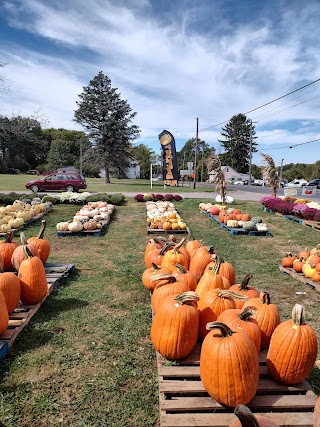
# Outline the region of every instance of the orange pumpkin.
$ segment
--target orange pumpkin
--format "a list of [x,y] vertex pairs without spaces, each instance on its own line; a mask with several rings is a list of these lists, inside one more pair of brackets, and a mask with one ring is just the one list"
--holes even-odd
[[214,248],[210,246],[202,246],[194,252],[191,258],[189,268],[190,271],[195,274],[198,283],[206,267],[209,263],[211,259],[211,256],[214,252]]
[[279,425],[270,419],[260,415],[255,415],[251,412],[249,408],[243,405],[237,405],[234,411],[235,415],[239,418],[235,421],[228,427],[279,427]]
[[175,264],[175,268],[172,272],[172,273],[176,278],[177,281],[186,283],[191,291],[195,291],[195,290],[197,286],[197,282],[195,277],[193,273],[187,270],[180,264]]
[[165,243],[166,242],[161,239],[161,240],[157,238],[153,239],[149,239],[148,243],[147,243],[145,251],[144,258],[145,264],[147,261],[147,259],[149,255],[149,252],[151,252],[156,249],[161,249],[164,245]]
[[[293,262],[295,261],[296,257],[295,257],[289,252],[288,252],[285,257],[283,257],[281,262],[284,267],[288,268],[292,268],[293,266]],[[301,258],[300,256],[299,258]]]
[[153,292],[151,300],[152,308],[154,313],[156,313],[158,309],[161,305],[164,300],[168,295],[175,294],[180,294],[189,291],[189,288],[186,283],[182,282],[177,282],[175,277],[170,274],[165,274],[161,275],[157,275],[152,278],[150,282],[159,281]]
[[7,309],[9,314],[13,312],[18,305],[20,300],[20,281],[18,277],[14,273],[10,272],[4,272],[0,269],[0,290],[3,294],[6,302]]
[[217,269],[218,268],[212,268],[207,271],[205,271],[198,283],[196,288],[196,292],[199,296],[201,298],[207,292],[212,289],[229,289],[230,285],[229,281],[225,277],[220,275],[216,273]]
[[48,240],[44,238],[44,234],[46,226],[46,221],[42,219],[41,224],[42,222],[41,227],[39,233],[37,237],[32,237],[28,239],[28,244],[32,242],[33,243],[35,244],[38,250],[40,259],[43,263],[44,264],[47,260],[50,254],[50,244]]
[[293,262],[293,269],[297,272],[302,272],[303,265],[307,262],[303,259],[305,258],[296,258]]
[[268,292],[261,292],[258,298],[251,298],[247,300],[244,304],[243,309],[248,308],[255,310],[255,314],[254,317],[257,321],[259,325],[261,332],[261,349],[266,349],[269,345],[271,337],[275,329],[280,323],[280,315],[277,307],[275,304],[271,304],[270,297]]
[[195,302],[198,298],[197,294],[189,291],[178,295],[174,294],[167,296],[164,300],[154,316],[151,328],[151,339],[155,349],[163,356],[170,360],[181,359],[189,355],[192,351],[196,344],[198,335],[199,314]]
[[[254,276],[250,275],[246,275],[241,284],[235,284],[229,288],[231,290],[240,294],[242,294],[248,296],[248,298],[255,298],[259,296],[259,291],[253,287],[252,286],[248,286],[250,279]],[[244,302],[239,300],[235,300],[236,308],[240,309],[244,306]]]
[[4,333],[8,327],[9,321],[9,317],[6,302],[4,295],[2,291],[0,291],[0,334]]
[[306,247],[305,249],[299,252],[297,256],[298,258],[302,258],[302,256],[305,260],[306,259],[310,256],[310,253]]
[[152,282],[151,284],[151,280],[155,275],[164,274],[170,274],[170,270],[168,268],[164,267],[159,267],[155,264],[153,263],[151,267],[145,270],[142,275],[142,282],[145,287],[151,292],[153,292],[157,284],[157,282]]
[[[18,243],[13,240],[13,234],[12,232],[8,232],[7,234],[6,232],[5,240],[0,241],[0,267],[5,271],[9,271],[13,269],[12,263],[11,262],[11,258],[13,253],[15,249],[19,246]],[[3,260],[3,265],[1,265],[1,260]]]
[[283,322],[277,326],[272,336],[266,360],[268,371],[275,380],[287,384],[296,384],[302,382],[308,377],[312,370],[317,356],[318,346],[316,335],[311,327],[305,322],[305,309],[301,304],[296,304],[293,309],[292,314],[292,319]]
[[25,254],[24,248],[27,246],[33,256],[35,256],[39,257],[39,253],[36,245],[32,242],[28,244],[24,233],[22,231],[20,234],[20,239],[21,243],[22,244],[15,248],[15,249],[12,255],[11,260],[12,265],[15,270],[18,271],[21,263],[26,257],[26,252]]
[[206,267],[205,272],[212,268],[217,269],[217,274],[221,275],[227,278],[231,286],[235,284],[235,271],[233,267],[230,263],[225,261],[220,257],[215,254],[213,254],[210,259],[210,263],[208,263]]
[[47,295],[48,287],[45,270],[42,262],[39,257],[33,256],[31,252],[26,245],[24,248],[26,254],[26,258],[21,262],[20,267],[18,272],[18,276],[20,280],[21,292],[21,301],[25,304],[36,304],[39,302]]
[[252,340],[245,332],[240,330],[236,332],[232,331],[227,325],[219,322],[213,322],[206,325],[210,331],[204,340],[201,351],[200,360],[200,376],[203,384],[208,393],[218,402],[223,405],[234,407],[239,404],[246,404],[252,400],[256,393],[258,387],[259,377],[259,368],[258,355],[254,344]]
[[235,331],[239,328],[245,331],[252,339],[256,347],[258,354],[260,350],[261,337],[261,333],[260,328],[257,322],[253,317],[254,311],[249,309],[242,311],[239,309],[229,309],[224,311],[218,316],[217,321],[224,323],[228,326]]
[[183,244],[185,240],[186,239],[182,239],[179,243],[175,245],[173,249],[170,249],[165,252],[161,265],[164,266],[168,267],[171,272],[175,269],[175,264],[180,264],[184,266],[186,270],[187,268],[188,270],[189,266],[188,258],[184,252],[183,254],[181,250],[180,252],[180,248]]
[[196,240],[191,237],[191,241],[190,239],[186,244],[186,249],[188,252],[190,256],[190,260],[195,251],[201,247],[201,242],[198,240]]

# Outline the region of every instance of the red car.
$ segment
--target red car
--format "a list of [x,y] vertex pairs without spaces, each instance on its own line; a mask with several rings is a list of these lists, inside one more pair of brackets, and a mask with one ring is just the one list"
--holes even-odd
[[63,190],[68,191],[77,192],[81,189],[87,188],[86,182],[84,176],[80,174],[76,173],[56,173],[48,175],[44,178],[37,180],[30,181],[26,184],[26,188],[32,190],[33,192],[46,191]]

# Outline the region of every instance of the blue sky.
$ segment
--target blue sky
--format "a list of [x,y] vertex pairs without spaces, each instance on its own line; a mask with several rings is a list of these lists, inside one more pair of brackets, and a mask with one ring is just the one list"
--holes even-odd
[[[213,125],[229,120],[234,114],[245,113],[320,78],[320,9],[318,0],[283,1],[275,0],[66,0],[62,2],[51,0],[2,0],[0,7],[0,61],[7,64],[3,71],[12,90],[0,94],[0,114],[10,116],[14,114],[37,115],[44,120],[44,126],[80,129],[72,120],[78,96],[93,77],[102,70],[137,114],[135,122],[141,129],[141,137],[135,142],[147,144],[156,152],[160,152],[158,135],[164,128],[172,132],[179,150],[188,139],[195,136],[196,120],[198,116],[200,129],[211,128],[200,132],[199,137],[222,153],[219,143],[221,127]],[[301,162],[312,163],[320,159],[320,141],[308,144],[302,144],[320,138],[320,81],[310,86],[248,115],[256,124],[258,149],[273,156],[276,165]],[[262,158],[258,153],[253,156],[253,163],[261,164]]]

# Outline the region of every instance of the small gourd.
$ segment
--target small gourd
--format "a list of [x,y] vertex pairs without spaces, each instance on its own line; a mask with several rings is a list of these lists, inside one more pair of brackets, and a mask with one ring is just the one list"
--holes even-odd
[[246,221],[243,225],[243,229],[247,231],[257,230],[256,229],[256,224],[252,221]]
[[268,224],[262,223],[256,223],[256,229],[259,231],[266,231],[268,230],[267,225]]
[[238,221],[236,220],[228,220],[227,222],[227,226],[231,228],[237,228],[238,226]]
[[58,231],[68,231],[68,229],[69,223],[67,222],[61,222],[57,223],[56,227]]
[[255,217],[251,218],[251,221],[255,223],[255,224],[262,223],[262,218],[260,217]]
[[83,224],[81,222],[75,221],[68,224],[68,230],[72,232],[78,232],[83,230]]
[[97,227],[97,222],[94,220],[92,219],[88,221],[83,224],[83,228],[86,230],[95,230]]

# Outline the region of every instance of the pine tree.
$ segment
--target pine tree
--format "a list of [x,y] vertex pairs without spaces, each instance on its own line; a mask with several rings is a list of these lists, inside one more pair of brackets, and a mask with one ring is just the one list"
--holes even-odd
[[[258,152],[256,148],[257,144],[254,140],[256,139],[255,134],[255,128],[250,119],[245,116],[247,115],[241,114],[234,115],[222,130],[221,134],[224,139],[219,141],[226,151],[220,155],[222,164],[231,166],[233,168],[238,172],[243,173],[248,173],[250,161],[250,139],[252,135],[252,152]],[[252,126],[252,134],[251,133],[251,124]]]
[[131,151],[131,141],[137,138],[140,133],[139,128],[131,123],[136,114],[131,108],[127,101],[121,99],[116,88],[111,88],[111,80],[101,71],[89,82],[89,86],[83,87],[83,91],[79,96],[80,100],[76,102],[78,107],[74,113],[75,121],[87,129],[89,138],[94,140],[92,155],[92,161],[105,169],[106,183],[110,183],[110,167],[124,171],[129,165],[129,161],[132,156]]

